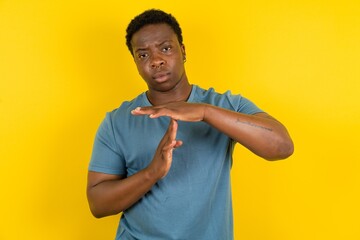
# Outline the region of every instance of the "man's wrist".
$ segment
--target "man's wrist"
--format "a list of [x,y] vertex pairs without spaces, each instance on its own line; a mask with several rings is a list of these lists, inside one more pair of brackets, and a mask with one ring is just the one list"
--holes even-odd
[[155,171],[149,166],[144,169],[143,170],[145,179],[147,182],[151,182],[155,183],[160,179],[162,178],[160,177],[159,177],[157,173],[159,171]]
[[210,115],[211,115],[212,109],[213,107],[214,109],[214,106],[210,104],[203,104],[203,116],[202,120],[203,119],[202,121],[207,122]]

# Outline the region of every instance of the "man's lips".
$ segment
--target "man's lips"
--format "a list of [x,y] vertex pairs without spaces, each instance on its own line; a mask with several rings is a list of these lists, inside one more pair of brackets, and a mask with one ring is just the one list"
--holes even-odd
[[168,77],[170,74],[169,72],[160,72],[155,74],[154,74],[152,78],[157,81],[160,82],[165,81]]

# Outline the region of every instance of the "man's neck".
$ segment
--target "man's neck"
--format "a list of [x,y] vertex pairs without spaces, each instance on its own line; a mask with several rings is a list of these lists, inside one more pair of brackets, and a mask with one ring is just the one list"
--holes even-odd
[[192,89],[192,85],[190,85],[188,81],[181,81],[177,86],[169,91],[163,92],[156,91],[149,89],[146,94],[148,99],[152,105],[157,106],[155,105],[160,105],[172,102],[182,101],[186,101],[189,97]]

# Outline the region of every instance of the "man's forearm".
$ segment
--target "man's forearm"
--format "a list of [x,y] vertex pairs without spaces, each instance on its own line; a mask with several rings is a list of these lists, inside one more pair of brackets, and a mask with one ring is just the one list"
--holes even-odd
[[287,131],[283,125],[265,113],[261,113],[253,115],[249,115],[235,112],[210,105],[206,105],[203,122],[204,121],[211,125],[241,144],[259,156],[269,160],[284,159],[291,155],[293,151],[293,143]]
[[[117,214],[125,210],[131,206],[135,203],[149,191],[156,182],[158,180],[152,176],[148,169],[144,169],[129,177],[121,179],[106,180],[98,183],[93,186],[88,186],[88,190],[87,192],[90,208],[94,216],[98,218]],[[92,178],[91,174],[96,174],[98,173],[89,172],[89,178]]]
[[156,118],[164,116],[183,121],[193,122],[202,121],[206,122],[246,147],[256,154],[266,159],[270,160],[283,159],[291,155],[293,151],[293,144],[291,139],[284,126],[266,113],[260,113],[252,115],[244,114],[218,107],[208,104],[198,103],[174,102],[158,106],[138,107],[132,111],[132,115],[148,115],[152,118]]

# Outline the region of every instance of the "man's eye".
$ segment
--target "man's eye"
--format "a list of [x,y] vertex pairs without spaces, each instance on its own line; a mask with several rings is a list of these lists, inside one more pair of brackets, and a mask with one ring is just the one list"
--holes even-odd
[[149,55],[145,53],[142,54],[139,54],[138,57],[139,59],[143,59],[147,57]]
[[165,52],[169,52],[167,51],[171,50],[171,47],[164,47],[162,51]]

